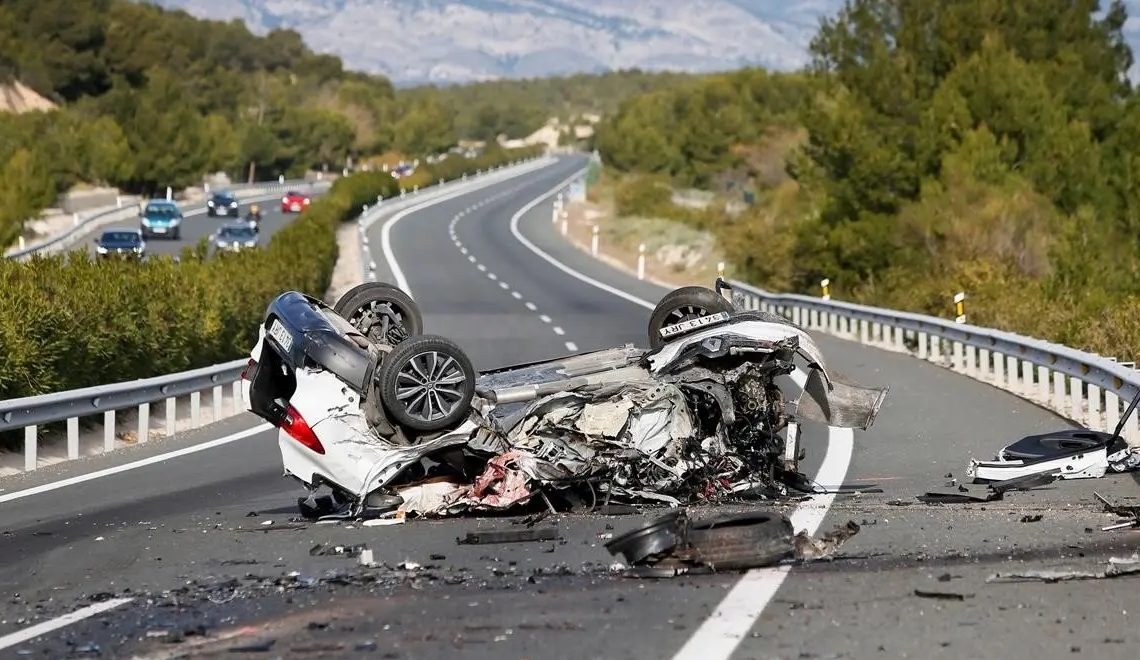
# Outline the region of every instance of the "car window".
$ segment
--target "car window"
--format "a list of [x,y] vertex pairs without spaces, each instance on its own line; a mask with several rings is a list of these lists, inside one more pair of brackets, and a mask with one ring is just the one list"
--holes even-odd
[[222,237],[242,239],[246,239],[253,238],[255,234],[252,229],[245,227],[226,227],[221,230],[220,234]]
[[172,217],[178,215],[178,210],[176,207],[169,205],[161,205],[155,204],[147,206],[145,212],[147,215],[158,216],[165,216]]
[[102,242],[127,243],[138,243],[142,241],[138,233],[132,232],[105,232],[102,237]]

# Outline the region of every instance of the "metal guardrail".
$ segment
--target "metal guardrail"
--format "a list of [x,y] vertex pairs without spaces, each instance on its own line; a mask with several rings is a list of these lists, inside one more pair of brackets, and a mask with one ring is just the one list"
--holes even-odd
[[[934,317],[800,295],[771,293],[742,282],[731,281],[742,307],[777,313],[803,327],[930,361],[1038,404],[1094,430],[1112,432],[1120,421],[1121,410],[1140,390],[1140,372],[1108,358],[1034,338]],[[1130,444],[1140,443],[1140,410],[1126,421],[1123,434]]]
[[[36,470],[39,460],[40,426],[66,421],[67,460],[81,457],[79,419],[102,414],[103,436],[102,453],[116,449],[116,416],[118,411],[137,411],[137,443],[147,442],[152,434],[150,418],[151,406],[165,401],[165,429],[167,437],[177,433],[178,398],[190,397],[190,429],[202,426],[201,404],[203,392],[211,392],[212,421],[222,419],[226,386],[233,387],[229,409],[235,414],[245,411],[240,376],[248,360],[242,359],[169,375],[29,397],[0,401],[0,433],[24,429],[24,471]],[[403,203],[383,207],[384,213],[424,201],[423,193],[447,184],[442,181],[435,185],[402,193]],[[469,176],[463,176],[461,181],[473,181],[541,158],[537,157],[501,166]],[[262,184],[256,191],[278,194],[287,187],[298,187],[297,182]],[[250,193],[254,187],[239,191],[235,185],[229,190]]]
[[[137,216],[138,211],[137,202],[123,203],[124,199],[140,199],[133,196],[121,199],[115,206],[74,214],[76,221],[73,227],[61,234],[22,249],[5,252],[4,259],[22,259],[37,253],[57,248],[62,249],[74,244],[79,237],[83,236],[93,228],[114,221],[127,220]],[[242,201],[278,194],[292,188],[308,187],[310,189],[326,182],[315,180],[288,180],[282,181],[257,182],[250,184],[237,184],[225,186],[224,189],[234,192]],[[196,204],[191,202],[179,202],[180,206],[192,207]],[[205,191],[209,194],[208,185]]]

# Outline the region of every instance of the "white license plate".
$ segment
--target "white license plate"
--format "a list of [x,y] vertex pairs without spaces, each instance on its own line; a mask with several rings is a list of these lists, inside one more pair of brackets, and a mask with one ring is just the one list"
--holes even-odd
[[155,227],[154,226],[153,231],[157,233],[166,233],[167,229],[166,227]]
[[292,204],[290,208],[291,208],[292,211],[300,211],[301,209],[301,205],[299,204]]
[[287,329],[275,318],[269,328],[269,333],[287,353],[291,351],[293,339]]
[[662,338],[667,338],[672,337],[692,331],[696,329],[717,324],[729,320],[730,316],[726,311],[718,313],[699,317],[661,328],[659,332]]

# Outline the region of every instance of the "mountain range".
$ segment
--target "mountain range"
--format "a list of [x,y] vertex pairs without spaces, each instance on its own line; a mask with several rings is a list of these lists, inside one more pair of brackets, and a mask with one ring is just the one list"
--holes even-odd
[[[838,11],[844,0],[150,0],[165,7],[183,9],[198,17],[222,20],[242,19],[256,34],[275,28],[295,28],[315,51],[339,55],[348,68],[385,75],[397,85],[450,84],[504,78],[526,78],[631,68],[704,72],[758,65],[777,70],[797,69],[808,62],[807,47],[822,18]],[[1131,14],[1127,29],[1135,50],[1140,39],[1140,0],[1126,0]]]

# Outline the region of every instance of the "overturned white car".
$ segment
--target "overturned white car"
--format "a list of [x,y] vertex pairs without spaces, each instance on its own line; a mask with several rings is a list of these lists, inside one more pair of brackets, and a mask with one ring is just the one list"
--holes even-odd
[[[648,350],[630,345],[476,373],[460,346],[445,337],[422,334],[422,319],[413,301],[396,287],[381,283],[363,283],[331,307],[298,292],[286,292],[270,303],[245,376],[248,409],[277,426],[284,470],[311,489],[299,504],[306,515],[382,513],[398,509],[425,515],[511,508],[539,497],[550,507],[553,500],[587,503],[692,502],[751,497],[780,497],[797,478],[799,421],[812,420],[836,426],[865,429],[871,425],[888,391],[839,382],[828,370],[811,336],[784,318],[763,312],[738,310],[720,294],[722,280],[716,288],[684,287],[664,296],[650,317]],[[331,488],[331,496],[315,497],[322,485]]]

